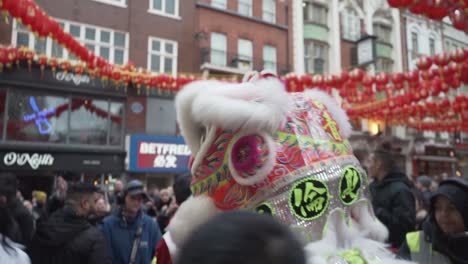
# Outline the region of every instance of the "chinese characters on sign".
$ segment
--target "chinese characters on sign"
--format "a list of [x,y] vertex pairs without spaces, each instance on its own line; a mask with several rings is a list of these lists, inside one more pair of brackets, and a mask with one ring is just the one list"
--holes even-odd
[[143,154],[156,155],[153,163],[153,167],[158,168],[177,168],[177,156],[190,156],[190,151],[187,145],[183,144],[154,143],[140,142],[139,147],[139,154]]
[[189,148],[184,142],[182,138],[160,137],[145,135],[131,135],[130,144],[129,169],[130,171],[179,172],[188,171],[188,162],[191,154]]
[[339,186],[340,196],[341,201],[346,205],[349,205],[355,202],[358,198],[359,190],[361,186],[361,181],[362,181],[360,172],[356,168],[352,166],[346,167],[340,180]]
[[315,219],[321,216],[325,212],[328,207],[329,203],[329,193],[328,188],[323,182],[312,177],[308,177],[296,183],[291,190],[289,199],[289,203],[291,211],[295,216],[302,220],[307,221]]

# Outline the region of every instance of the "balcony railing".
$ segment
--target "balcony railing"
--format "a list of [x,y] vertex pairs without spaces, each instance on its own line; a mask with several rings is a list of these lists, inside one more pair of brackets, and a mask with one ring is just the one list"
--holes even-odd
[[261,58],[243,56],[236,53],[228,53],[224,51],[213,49],[205,48],[201,50],[201,59],[202,64],[210,64],[214,66],[224,67],[232,69],[235,69],[246,72],[250,70],[260,71],[266,69],[272,70],[278,74],[285,74],[291,71],[290,65],[280,64],[272,60],[265,60]]

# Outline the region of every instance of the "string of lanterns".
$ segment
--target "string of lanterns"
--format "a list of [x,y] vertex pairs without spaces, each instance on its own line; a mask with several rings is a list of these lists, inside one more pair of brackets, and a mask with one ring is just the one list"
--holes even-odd
[[389,6],[396,8],[407,9],[411,12],[418,15],[424,15],[429,18],[438,21],[440,21],[448,15],[454,27],[458,29],[463,31],[468,32],[468,0],[388,0]]

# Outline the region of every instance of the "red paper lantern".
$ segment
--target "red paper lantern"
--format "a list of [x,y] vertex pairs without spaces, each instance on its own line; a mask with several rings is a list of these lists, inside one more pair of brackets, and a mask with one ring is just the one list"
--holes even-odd
[[8,62],[8,50],[5,48],[0,47],[0,72],[2,72],[4,67]]
[[[22,23],[25,25],[33,27],[32,26],[36,18],[36,14],[40,11],[39,10],[34,2],[30,1],[27,1],[25,8],[26,8],[25,11],[26,11],[23,17],[22,18]],[[33,30],[34,32],[34,29]]]
[[431,92],[432,96],[438,96],[442,90],[442,81],[438,78],[436,78],[432,80],[431,84],[432,90]]
[[404,79],[404,77],[402,73],[394,73],[391,78],[393,83],[395,84],[399,84],[403,83]]
[[400,8],[401,6],[401,0],[388,0],[389,7],[390,6],[396,8]]
[[426,9],[428,8],[427,4],[427,0],[414,0],[412,5],[410,7],[410,11],[415,14],[423,14]]
[[416,70],[412,70],[414,71],[405,72],[404,76],[407,81],[407,82],[412,83],[418,82],[419,80],[419,72]]
[[379,85],[385,85],[389,82],[389,78],[388,74],[384,73],[379,73],[378,75],[377,73],[376,79],[376,83]]
[[58,58],[51,57],[50,59],[49,57],[48,63],[51,68],[52,72],[55,74],[57,68],[59,63],[57,59]]
[[312,85],[312,77],[310,75],[306,74],[304,75],[302,75],[300,79],[304,86],[305,87],[311,87]]
[[60,69],[66,73],[69,72],[69,71],[71,67],[71,65],[69,61],[65,60],[63,62],[62,60],[59,64]]
[[460,77],[458,75],[454,75],[451,79],[449,83],[450,87],[454,89],[455,89],[459,88],[461,84]]
[[83,64],[79,63],[78,65],[77,63],[74,67],[74,72],[77,74],[82,75],[84,72],[84,68]]
[[362,79],[362,85],[366,87],[369,87],[373,85],[375,81],[375,77],[372,75],[368,75],[366,74]]
[[116,68],[118,69],[114,69],[112,73],[112,79],[116,82],[120,82],[120,81],[122,77],[122,73],[121,69]]
[[451,52],[450,56],[452,61],[456,62],[457,63],[462,63],[467,57],[466,58],[467,53],[462,49],[461,48],[457,48],[457,49]]
[[356,82],[361,82],[365,74],[365,72],[361,69],[359,68],[355,68],[357,69],[352,70],[349,75],[350,79]]
[[467,16],[465,14],[462,9],[456,9],[450,14],[450,18],[454,27],[458,29],[466,32],[466,20]]
[[312,86],[315,87],[322,87],[324,83],[324,80],[322,75],[314,75],[312,78]]
[[19,56],[19,52],[17,48],[8,48],[7,51],[7,60],[6,65],[8,68],[12,67],[13,62],[18,64]]
[[446,66],[449,62],[450,61],[450,57],[447,53],[443,53],[441,54],[437,54],[434,59],[434,63],[440,67]]
[[443,82],[442,81],[441,88],[441,92],[447,93],[448,92],[450,88],[447,83]]
[[40,54],[38,57],[38,64],[39,64],[42,71],[44,70],[47,64],[48,60],[47,56],[44,54]]
[[420,98],[422,99],[426,99],[429,95],[429,87],[428,83],[424,82],[420,82],[419,90]]
[[446,16],[448,15],[448,12],[446,4],[447,4],[447,1],[437,0],[432,0],[432,6],[431,4],[427,10],[426,8],[426,13],[429,18],[440,21],[441,20]]
[[416,64],[417,64],[418,69],[424,71],[428,70],[432,65],[432,59],[429,57],[426,56],[419,58]]
[[28,70],[31,71],[31,68],[35,53],[33,50],[27,49],[25,52],[25,59],[27,60],[28,66]]

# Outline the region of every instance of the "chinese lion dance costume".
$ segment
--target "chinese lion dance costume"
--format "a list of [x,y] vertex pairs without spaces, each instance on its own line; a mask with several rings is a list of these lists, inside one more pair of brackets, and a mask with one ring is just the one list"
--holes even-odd
[[193,197],[182,204],[168,227],[170,255],[176,256],[176,250],[192,230],[217,213],[229,210],[249,210],[272,215],[288,226],[303,239],[309,263],[381,263],[409,263],[396,259],[383,244],[389,232],[374,216],[369,199],[366,173],[353,154],[348,138],[352,129],[344,110],[326,93],[314,89],[303,93],[287,93],[284,84],[272,74],[246,74],[244,83],[230,83],[208,80],[190,83],[179,92],[176,98],[177,119],[183,136],[192,152],[193,159],[191,165],[192,181],[191,186]]

